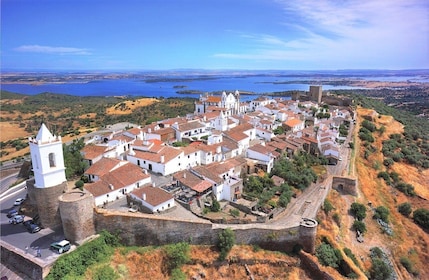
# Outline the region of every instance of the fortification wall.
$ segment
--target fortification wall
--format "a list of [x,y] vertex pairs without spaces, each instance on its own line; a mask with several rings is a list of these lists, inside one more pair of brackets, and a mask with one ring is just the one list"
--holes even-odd
[[30,200],[35,201],[40,219],[41,225],[46,228],[53,228],[53,229],[61,227],[62,223],[59,208],[59,202],[58,197],[64,193],[67,188],[67,183],[65,182],[59,185],[51,187],[43,188],[38,188],[34,186],[35,182],[34,178],[27,181],[27,190]]
[[74,243],[78,243],[90,236],[95,234],[94,217],[94,199],[91,193],[79,191],[75,191],[71,192],[65,193],[59,197],[59,206],[63,229],[65,238]]
[[206,245],[216,244],[218,241],[218,236],[221,231],[226,228],[231,228],[235,233],[237,244],[255,244],[265,249],[289,252],[293,250],[295,245],[299,245],[305,250],[313,253],[317,223],[315,220],[310,230],[307,225],[304,229],[302,225],[285,228],[271,228],[265,225],[258,224],[246,225],[225,225],[213,224],[207,221],[195,222],[163,218],[151,215],[137,214],[133,214],[121,212],[115,212],[102,209],[96,209],[95,216],[96,231],[99,232],[104,229],[113,233],[118,233],[121,239],[125,244],[130,245],[146,246],[151,245],[160,245],[185,241],[191,244]]
[[340,192],[342,192],[356,196],[357,196],[358,192],[357,189],[357,185],[356,178],[348,177],[335,176],[333,179],[332,184],[332,188]]
[[25,254],[25,252],[19,251],[14,247],[5,242],[1,242],[0,245],[1,263],[13,271],[17,271],[27,276],[27,279],[40,280],[47,276],[51,268],[51,264],[47,264],[37,259],[31,254]]

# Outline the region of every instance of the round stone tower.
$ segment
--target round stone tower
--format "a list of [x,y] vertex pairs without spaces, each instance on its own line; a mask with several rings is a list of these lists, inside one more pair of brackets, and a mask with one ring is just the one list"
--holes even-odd
[[91,193],[80,191],[73,191],[62,194],[59,198],[59,207],[65,238],[74,243],[78,243],[86,238],[95,234],[94,215],[94,198]]
[[27,189],[29,197],[32,202],[37,208],[41,225],[47,228],[55,228],[61,226],[61,220],[58,208],[58,196],[65,191],[67,187],[61,137],[53,135],[43,123],[35,138],[29,138],[30,151],[32,162],[32,169],[34,174],[34,178],[27,181]]
[[303,218],[301,222],[300,221],[299,234],[300,237],[299,242],[303,248],[303,250],[309,253],[314,253],[315,251],[315,242],[317,230],[317,226],[318,224],[316,220],[308,218]]

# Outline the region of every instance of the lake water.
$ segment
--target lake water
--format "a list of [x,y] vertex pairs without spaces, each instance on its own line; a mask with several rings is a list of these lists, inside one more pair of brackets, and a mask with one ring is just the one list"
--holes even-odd
[[[206,75],[202,76],[194,75],[177,75],[173,76],[163,75],[147,77],[114,79],[103,79],[86,82],[46,83],[38,85],[24,84],[2,84],[1,89],[13,92],[32,95],[44,92],[47,92],[80,96],[122,96],[126,95],[131,96],[161,97],[193,97],[197,98],[198,94],[179,94],[178,91],[187,90],[205,92],[224,91],[231,92],[236,90],[253,92],[257,95],[262,95],[268,93],[294,90],[309,91],[309,81],[313,81],[317,79],[326,80],[340,77],[328,76],[316,77],[312,75],[305,76],[301,75],[297,76],[280,75],[274,76],[266,75]],[[389,80],[400,81],[413,80],[417,78],[415,75],[407,75],[390,77],[381,75],[376,77],[354,76],[359,79],[384,81]],[[342,89],[357,89],[356,87],[344,86],[335,86],[327,84],[323,84],[323,90]],[[253,99],[255,96],[242,95],[242,99],[246,100]],[[282,82],[294,82],[289,84],[282,84]],[[343,75],[339,78],[346,78]],[[159,79],[155,81],[150,79]],[[353,77],[353,74],[348,77]]]

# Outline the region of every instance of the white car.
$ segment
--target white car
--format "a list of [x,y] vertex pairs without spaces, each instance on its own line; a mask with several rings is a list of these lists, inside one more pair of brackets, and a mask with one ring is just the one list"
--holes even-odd
[[25,199],[23,198],[19,198],[15,200],[17,201],[14,202],[14,206],[20,206],[23,202]]

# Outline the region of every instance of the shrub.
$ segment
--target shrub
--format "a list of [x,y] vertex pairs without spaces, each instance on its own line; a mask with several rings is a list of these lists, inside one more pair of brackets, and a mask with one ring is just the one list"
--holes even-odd
[[316,256],[317,256],[320,263],[325,266],[329,266],[334,268],[338,268],[339,264],[342,259],[342,257],[341,253],[338,249],[334,249],[331,245],[324,242],[316,249]]
[[396,188],[403,193],[408,196],[415,196],[414,186],[410,185],[412,184],[403,183],[405,182],[401,182],[396,185]]
[[388,223],[388,218],[390,213],[389,212],[388,208],[387,208],[384,206],[380,206],[375,209],[375,212],[373,216],[374,219],[380,219],[385,222]]
[[104,264],[96,269],[93,274],[92,277],[93,280],[114,280],[119,278],[119,276],[110,265],[106,264]]
[[215,198],[212,203],[211,210],[211,211],[215,212],[219,212],[220,210],[220,204]]
[[91,241],[80,246],[75,250],[67,254],[60,256],[56,262],[55,262],[46,279],[75,279],[84,274],[88,266],[92,265],[105,259],[113,253],[113,247],[119,244],[118,238],[106,231],[102,231],[97,239]]
[[176,268],[171,271],[170,280],[186,280],[187,278],[186,279],[186,274],[178,268]]
[[352,226],[354,230],[361,232],[362,234],[366,232],[367,231],[365,223],[361,221],[356,220],[354,221]]
[[347,248],[344,248],[343,250],[346,255],[347,256],[353,261],[356,266],[360,267],[359,263],[356,257],[352,252],[351,249]]
[[392,271],[390,268],[382,259],[378,258],[374,258],[373,260],[372,258],[372,266],[370,270],[371,279],[378,280],[382,280],[389,279],[392,273]]
[[225,260],[228,254],[234,245],[235,243],[235,233],[229,228],[225,228],[219,235],[218,249],[220,250],[219,260],[223,261],[224,260]]
[[354,202],[355,203],[352,203],[350,210],[354,217],[355,217],[360,221],[362,221],[366,216],[366,206],[362,204]]
[[81,191],[84,185],[84,182],[81,180],[79,180],[75,182],[75,187],[81,189]]
[[429,211],[428,209],[420,208],[418,209],[416,209],[413,213],[413,219],[415,223],[426,229],[429,229]]
[[389,184],[387,185],[391,184],[391,181],[389,173],[385,171],[382,171],[378,173],[377,176],[379,178],[383,178],[386,183],[387,184]]
[[400,262],[408,272],[413,273],[413,265],[412,263],[407,257],[403,256],[400,258]]
[[234,217],[237,218],[235,217],[239,217],[240,213],[241,212],[237,209],[230,209],[229,213]]
[[327,214],[335,208],[333,206],[328,199],[326,199],[324,200],[323,209],[326,214]]
[[190,261],[190,247],[188,243],[184,242],[182,242],[175,244],[171,244],[165,247],[165,250],[168,257],[168,263],[167,265],[170,271],[175,270],[173,269],[179,268]]
[[406,202],[404,203],[403,203],[399,205],[398,204],[398,209],[399,213],[400,213],[405,216],[407,217],[411,214],[412,210],[411,204],[407,202]]
[[340,228],[341,225],[341,218],[338,212],[335,212],[332,217],[333,217],[333,219]]

